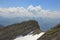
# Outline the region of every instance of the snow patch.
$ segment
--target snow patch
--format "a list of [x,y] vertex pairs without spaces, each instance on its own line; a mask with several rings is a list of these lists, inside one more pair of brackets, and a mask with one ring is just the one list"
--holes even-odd
[[34,34],[24,36],[22,37],[20,36],[13,40],[36,40],[44,34],[46,32],[41,32],[40,34],[32,35]]

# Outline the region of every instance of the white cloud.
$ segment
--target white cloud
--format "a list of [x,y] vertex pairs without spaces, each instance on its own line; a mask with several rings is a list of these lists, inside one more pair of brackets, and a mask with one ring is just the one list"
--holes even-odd
[[40,5],[38,6],[34,6],[30,5],[30,6],[27,7],[29,8],[20,7],[16,7],[4,8],[0,8],[0,16],[2,16],[8,18],[21,17],[46,17],[53,18],[60,17],[60,12],[56,11],[50,11],[42,9]]

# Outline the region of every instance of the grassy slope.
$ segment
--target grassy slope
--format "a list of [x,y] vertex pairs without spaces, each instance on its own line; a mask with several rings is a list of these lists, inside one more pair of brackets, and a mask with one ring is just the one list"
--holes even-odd
[[37,40],[58,40],[56,39],[60,40],[59,38],[60,36],[60,24],[57,25],[53,28],[52,28],[49,30],[40,38]]

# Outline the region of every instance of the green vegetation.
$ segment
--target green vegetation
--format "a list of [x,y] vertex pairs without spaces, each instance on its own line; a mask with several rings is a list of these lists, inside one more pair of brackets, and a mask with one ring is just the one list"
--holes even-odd
[[[60,24],[57,25],[53,28],[52,28],[49,30],[40,38],[37,40],[45,40],[43,39],[48,40],[57,40],[60,36]],[[59,40],[60,40],[60,39],[59,38]]]

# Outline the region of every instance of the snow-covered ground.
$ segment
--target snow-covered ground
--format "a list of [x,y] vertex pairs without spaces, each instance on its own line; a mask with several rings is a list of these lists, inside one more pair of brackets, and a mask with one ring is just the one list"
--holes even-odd
[[40,34],[32,35],[33,34],[29,35],[29,34],[23,37],[22,36],[18,37],[15,39],[13,40],[36,40],[44,34],[46,32],[41,32]]

